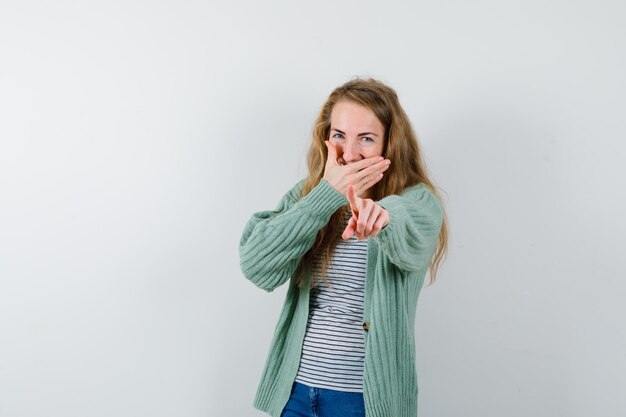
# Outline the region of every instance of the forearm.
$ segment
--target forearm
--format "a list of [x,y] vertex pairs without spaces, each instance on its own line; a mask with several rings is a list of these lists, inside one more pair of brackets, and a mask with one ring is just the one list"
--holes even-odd
[[282,201],[276,211],[255,213],[246,226],[240,244],[240,263],[242,271],[247,278],[260,288],[270,291],[281,285],[293,275],[302,257],[311,247],[319,230],[327,224],[332,214],[340,207],[346,204],[345,197],[332,188],[326,181],[322,180],[307,196],[292,204],[288,201]]
[[437,197],[425,188],[415,188],[400,196],[396,195],[387,197],[377,202],[389,213],[389,222],[378,234],[375,238],[385,254],[394,265],[403,270],[415,271],[427,268],[435,251],[442,223],[442,209]]

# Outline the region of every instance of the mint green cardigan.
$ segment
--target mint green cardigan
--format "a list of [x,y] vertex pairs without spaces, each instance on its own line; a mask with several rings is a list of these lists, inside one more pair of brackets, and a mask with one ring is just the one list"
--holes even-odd
[[[422,183],[404,190],[400,195],[391,195],[376,202],[388,211],[390,220],[375,238],[368,238],[368,249],[364,313],[364,322],[369,324],[365,334],[364,397],[367,417],[417,417],[417,385],[414,326],[417,299],[423,284],[425,275],[436,247],[442,223],[442,209],[438,198]],[[254,407],[275,417],[279,417],[289,398],[292,385],[297,373],[309,311],[310,275],[308,271],[303,286],[298,289],[294,274],[301,258],[312,247],[318,231],[327,224],[332,214],[349,202],[324,179],[306,196],[301,199],[302,180],[283,197],[275,210],[256,212],[245,226],[239,248],[241,269],[247,279],[266,291],[272,291],[289,280],[289,286],[254,402]]]

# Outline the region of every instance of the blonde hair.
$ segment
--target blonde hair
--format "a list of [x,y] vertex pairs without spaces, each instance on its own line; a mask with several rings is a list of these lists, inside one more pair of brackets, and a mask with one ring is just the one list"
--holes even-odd
[[[329,139],[331,114],[335,104],[341,100],[347,100],[365,107],[372,111],[384,128],[385,137],[382,155],[393,162],[380,181],[372,187],[370,198],[376,201],[393,194],[399,194],[405,189],[423,182],[439,199],[443,209],[443,202],[437,188],[428,177],[418,144],[417,137],[405,112],[399,102],[396,92],[391,88],[377,80],[356,78],[333,90],[321,109],[314,126],[311,145],[308,152],[307,161],[309,174],[302,189],[301,196],[306,196],[323,178],[327,156],[325,141]],[[304,256],[299,265],[298,272],[298,283],[302,286],[304,266],[312,261],[314,256],[318,253],[322,258],[323,271],[322,276],[326,280],[327,265],[340,234],[344,214],[350,207],[346,206],[337,210],[331,217],[327,225],[320,230],[312,247]],[[442,225],[434,255],[429,266],[431,284],[435,281],[438,267],[447,250],[447,221],[444,209]],[[311,286],[319,284],[315,280]]]

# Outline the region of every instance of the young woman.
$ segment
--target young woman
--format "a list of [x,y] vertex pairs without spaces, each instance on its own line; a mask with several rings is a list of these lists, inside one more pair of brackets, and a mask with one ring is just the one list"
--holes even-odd
[[429,269],[432,282],[447,247],[447,233],[444,209],[434,185],[428,178],[414,132],[394,90],[379,81],[356,79],[337,88],[330,95],[318,116],[308,157],[309,175],[285,194],[274,211],[262,211],[254,214],[245,227],[240,243],[240,260],[243,274],[258,287],[271,291],[289,280],[289,287],[254,403],[255,407],[275,417],[315,416],[320,417],[415,417],[417,413],[417,381],[415,365],[414,327],[417,299]]

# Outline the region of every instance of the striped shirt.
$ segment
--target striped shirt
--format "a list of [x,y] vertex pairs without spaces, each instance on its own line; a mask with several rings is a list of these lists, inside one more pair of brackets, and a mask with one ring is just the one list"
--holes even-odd
[[[367,250],[367,240],[357,240],[354,236],[348,240],[340,239],[332,254],[331,261],[326,274],[330,286],[321,278],[322,270],[321,260],[317,257],[313,262],[312,274],[319,283],[311,292],[309,317],[296,381],[310,386],[349,392],[363,392],[363,372],[365,352],[363,322],[363,314]],[[344,220],[346,225],[352,213],[348,212]]]

